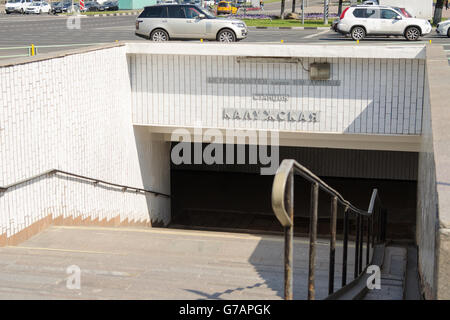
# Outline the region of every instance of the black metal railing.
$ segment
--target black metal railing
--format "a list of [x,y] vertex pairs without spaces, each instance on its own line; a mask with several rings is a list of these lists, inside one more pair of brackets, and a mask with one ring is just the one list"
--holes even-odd
[[[293,278],[292,274],[293,250],[294,216],[294,175],[298,174],[311,183],[310,219],[309,232],[309,262],[308,285],[308,300],[315,299],[315,267],[319,189],[331,197],[330,220],[330,241],[328,287],[328,295],[333,294],[334,290],[337,214],[339,205],[344,207],[343,238],[342,273],[342,287],[347,286],[347,271],[348,245],[350,229],[350,216],[352,215],[356,221],[354,276],[355,280],[363,271],[363,263],[365,259],[365,268],[369,265],[371,259],[370,254],[370,248],[374,248],[376,243],[384,242],[386,237],[386,222],[387,212],[380,200],[377,189],[373,190],[368,210],[364,211],[354,206],[341,195],[309,170],[294,160],[283,160],[275,175],[272,192],[272,205],[274,212],[284,229],[285,239],[285,261],[284,296],[287,301],[293,299]],[[364,234],[366,237],[366,257],[363,259]]]
[[46,176],[50,176],[58,173],[77,178],[85,180],[92,181],[95,185],[100,183],[106,185],[121,188],[123,192],[129,190],[137,192],[150,193],[156,195],[154,196],[159,196],[170,197],[170,195],[156,191],[128,186],[114,183],[77,174],[72,173],[65,171],[57,169],[51,169],[38,174],[5,186],[0,186],[0,193],[6,192],[10,189],[23,184],[37,179]]

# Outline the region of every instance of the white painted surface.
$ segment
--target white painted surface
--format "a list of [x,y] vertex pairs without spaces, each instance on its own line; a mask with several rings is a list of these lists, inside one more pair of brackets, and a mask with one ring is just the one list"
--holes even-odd
[[[134,130],[131,124],[130,85],[124,46],[31,63],[0,68],[0,187],[54,168],[129,186],[154,189],[166,193],[170,192],[169,176],[168,143],[155,141],[151,135],[139,129]],[[54,217],[88,217],[108,220],[118,215],[123,220],[146,222],[150,220],[168,222],[170,215],[170,207],[168,198],[117,191],[64,177],[47,177],[16,187],[0,195],[0,233],[10,236],[50,214]]]
[[[417,59],[391,59],[303,58],[303,68],[301,63],[239,61],[236,57],[230,56],[228,49],[223,56],[154,54],[129,54],[132,94],[133,124],[147,125],[191,127],[200,124],[204,127],[274,130],[304,132],[399,135],[418,135],[421,131],[421,124],[423,100],[424,61]],[[224,119],[224,109],[237,109],[289,111],[313,111],[319,113],[318,122],[277,121]],[[331,64],[331,81],[337,81],[340,85],[313,85],[309,82],[309,74],[306,70],[312,62],[327,62]],[[254,99],[254,94],[265,94],[284,95],[289,97],[287,102],[259,101]],[[306,81],[300,85],[287,85],[251,84],[247,80],[261,80]],[[239,81],[245,79],[245,84],[211,83],[208,78],[223,78]],[[277,51],[281,57],[290,52],[280,45]],[[296,46],[304,48],[308,52],[308,46]]]
[[398,59],[425,59],[425,45],[395,45],[377,46],[363,45],[359,46],[351,45],[328,45],[286,44],[260,43],[256,44],[248,43],[236,43],[230,44],[201,42],[178,42],[173,41],[165,43],[143,42],[133,42],[127,43],[127,54],[148,54],[210,56],[232,56],[287,57],[326,58],[351,58]]

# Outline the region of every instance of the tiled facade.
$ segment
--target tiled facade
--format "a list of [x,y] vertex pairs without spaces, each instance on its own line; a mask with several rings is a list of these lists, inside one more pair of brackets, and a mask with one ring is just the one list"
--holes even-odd
[[[124,47],[115,47],[52,59],[0,68],[0,186],[4,186],[54,168],[114,183],[169,193],[169,145],[165,142],[159,142],[141,128],[131,126],[130,85]],[[168,223],[170,216],[170,199],[123,191],[119,188],[112,188],[61,175],[43,177],[13,188],[4,193],[0,193],[0,238],[10,237],[50,216],[52,220],[83,221],[113,224],[124,223]]]

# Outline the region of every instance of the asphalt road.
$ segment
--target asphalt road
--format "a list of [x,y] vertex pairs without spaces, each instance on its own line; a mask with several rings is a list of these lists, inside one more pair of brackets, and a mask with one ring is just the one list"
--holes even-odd
[[[38,16],[6,15],[2,14],[0,18],[0,48],[35,45],[40,46],[78,44],[93,44],[113,42],[117,40],[149,41],[138,37],[134,33],[135,16],[97,17],[86,17],[80,18],[79,28],[66,17],[44,15]],[[288,30],[271,29],[251,29],[248,38],[242,42],[278,42],[282,40],[287,43],[314,43],[355,44],[351,39],[326,29]],[[382,45],[389,44],[400,44],[405,45],[421,43],[427,43],[430,39],[435,43],[441,43],[450,47],[450,39],[446,37],[440,37],[433,33],[416,42],[408,42],[403,37],[380,38],[368,38],[361,42],[361,45],[372,44]],[[15,50],[0,50],[0,56],[25,53],[25,48]],[[67,46],[62,48],[40,48],[38,53],[67,49]]]

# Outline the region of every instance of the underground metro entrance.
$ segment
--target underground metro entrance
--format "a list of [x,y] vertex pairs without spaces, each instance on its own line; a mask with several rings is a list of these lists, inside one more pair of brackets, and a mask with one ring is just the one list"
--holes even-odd
[[[172,217],[170,227],[188,229],[257,233],[281,234],[283,230],[273,212],[271,205],[271,193],[274,175],[260,175],[261,164],[177,164],[171,163],[171,171]],[[415,231],[416,203],[416,181],[417,157],[416,153],[319,148],[279,147],[279,161],[286,159],[295,159],[311,170],[355,205],[362,209],[367,209],[373,188],[377,188],[382,196],[384,204],[389,210],[388,225],[388,237],[395,239],[413,239]],[[296,175],[295,180],[294,207],[294,217],[295,235],[300,236],[308,234],[309,220],[310,184]],[[329,235],[330,198],[319,192],[319,218],[318,231],[319,235]],[[338,212],[337,234],[342,234],[343,218],[343,209]],[[353,231],[355,222],[351,220],[349,225]],[[246,150],[248,156],[249,149],[247,145]]]

